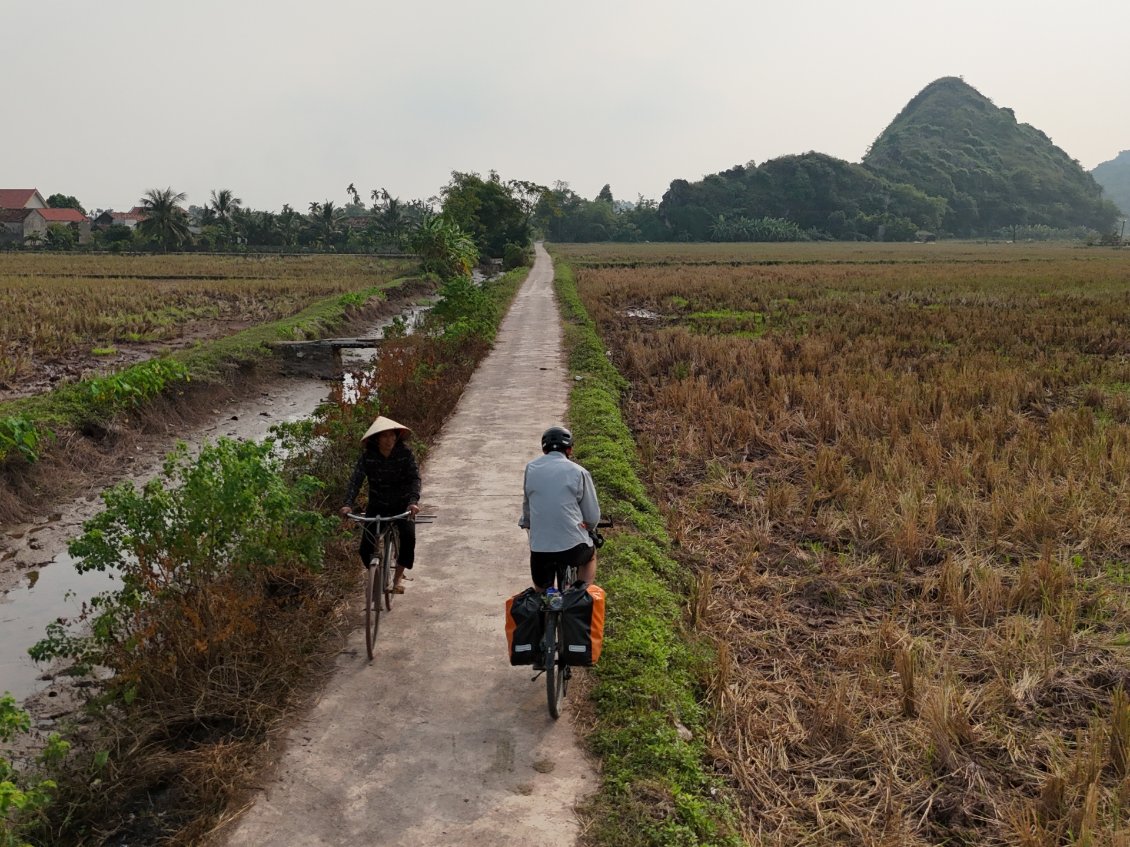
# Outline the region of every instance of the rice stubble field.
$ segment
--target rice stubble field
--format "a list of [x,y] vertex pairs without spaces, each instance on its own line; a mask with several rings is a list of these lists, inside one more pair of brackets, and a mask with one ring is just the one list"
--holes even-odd
[[220,257],[204,255],[148,256],[103,256],[14,254],[0,256],[0,401],[42,393],[59,384],[113,371],[145,359],[228,336],[247,328],[292,316],[314,303],[384,283],[414,270],[411,262],[347,256],[271,257]]
[[575,266],[580,294],[620,372],[631,382],[623,404],[653,496],[665,512],[677,559],[696,574],[687,625],[713,638],[718,658],[702,685],[712,712],[712,756],[738,794],[748,840],[760,844],[1126,844],[1130,775],[1130,607],[1130,254],[1055,245],[958,245],[693,245],[562,245],[555,250]]

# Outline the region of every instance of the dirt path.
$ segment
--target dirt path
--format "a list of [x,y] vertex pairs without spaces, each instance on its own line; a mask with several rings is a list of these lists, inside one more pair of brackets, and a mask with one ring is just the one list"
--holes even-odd
[[252,806],[219,842],[228,846],[377,844],[387,847],[572,845],[579,833],[573,805],[597,787],[597,776],[579,749],[570,720],[551,721],[546,711],[544,681],[506,663],[503,612],[505,598],[528,585],[526,534],[517,528],[523,464],[536,454],[541,430],[563,418],[568,388],[549,257],[539,245],[536,264],[502,326],[495,349],[478,370],[429,457],[424,479],[423,506],[440,517],[434,524],[420,527],[415,578],[382,625],[374,663],[364,659],[363,632],[357,631],[338,660],[338,670],[317,705],[290,734],[283,760]]

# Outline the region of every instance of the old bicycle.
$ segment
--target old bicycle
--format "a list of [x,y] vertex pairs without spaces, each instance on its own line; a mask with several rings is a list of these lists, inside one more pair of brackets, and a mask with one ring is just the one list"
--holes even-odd
[[373,660],[373,650],[379,630],[382,605],[385,611],[391,611],[394,593],[393,586],[393,577],[399,553],[400,539],[396,522],[405,519],[414,520],[418,523],[431,523],[435,515],[413,515],[410,510],[400,514],[389,516],[368,516],[349,513],[345,517],[364,526],[363,532],[375,532],[374,554],[371,562],[365,569],[363,580],[364,584],[366,651],[368,660]]

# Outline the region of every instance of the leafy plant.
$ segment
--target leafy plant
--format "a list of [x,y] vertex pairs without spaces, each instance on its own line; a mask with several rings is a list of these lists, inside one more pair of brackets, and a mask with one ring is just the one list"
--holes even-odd
[[87,384],[91,409],[98,415],[112,415],[120,411],[135,407],[160,394],[173,384],[190,381],[190,373],[187,365],[178,360],[165,358],[146,361],[123,372],[105,377],[91,379]]
[[442,215],[428,215],[409,237],[409,247],[420,256],[422,268],[425,272],[434,273],[445,280],[468,275],[478,261],[479,254],[474,242],[459,226]]
[[440,290],[440,298],[430,311],[426,323],[427,332],[442,338],[457,347],[473,338],[488,344],[493,341],[500,315],[499,305],[483,287],[477,286],[466,276],[454,278],[444,283]]
[[33,421],[23,416],[11,416],[0,419],[0,459],[13,452],[17,453],[29,462],[36,462],[39,457],[39,447],[44,437]]
[[[139,698],[145,704],[176,698],[177,691],[201,697],[200,675],[228,662],[254,662],[266,647],[260,642],[275,604],[270,586],[320,566],[322,546],[333,524],[303,505],[321,483],[306,475],[290,481],[282,473],[271,438],[260,444],[223,439],[205,446],[194,462],[183,446],[168,456],[161,475],[138,490],[124,482],[104,494],[106,509],[84,525],[84,533],[68,546],[80,572],[114,570],[122,586],[92,600],[88,632],[55,628],[30,651],[36,660],[68,656],[86,667],[100,666],[114,673],[105,684],[128,704]],[[226,713],[247,707],[217,691],[212,707]]]
[[[28,774],[23,773],[7,758],[0,756],[0,847],[30,847],[24,838],[39,831],[44,813],[53,800],[56,782],[42,772],[51,770],[61,763],[71,745],[57,733],[51,733],[37,758],[40,772]],[[30,719],[27,713],[18,707],[13,697],[6,693],[0,700],[0,742],[7,743],[18,735],[28,732],[30,728]]]

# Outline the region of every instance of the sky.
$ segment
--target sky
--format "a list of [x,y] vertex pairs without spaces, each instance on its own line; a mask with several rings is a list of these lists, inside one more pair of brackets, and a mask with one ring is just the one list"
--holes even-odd
[[87,209],[130,209],[147,189],[170,187],[203,206],[213,190],[228,188],[249,208],[279,210],[285,202],[304,211],[312,201],[346,202],[350,182],[366,198],[376,188],[405,200],[435,197],[456,170],[551,185],[560,180],[588,199],[609,183],[615,199],[661,198],[673,179],[695,180],[733,166],[813,150],[856,162],[912,96],[938,77],[957,76],[1044,133],[1088,170],[1130,147],[1130,105],[1125,94],[1125,40],[1130,30],[1130,3],[994,0],[909,3],[904,0],[795,0],[770,4],[741,0],[478,0],[305,0],[196,0],[180,3],[133,0],[0,0],[0,53],[8,72],[0,113],[0,188],[30,188],[76,196]]

